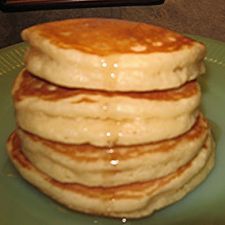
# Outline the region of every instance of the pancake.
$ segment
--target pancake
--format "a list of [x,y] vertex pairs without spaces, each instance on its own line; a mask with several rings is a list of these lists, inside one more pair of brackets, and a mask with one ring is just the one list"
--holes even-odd
[[194,79],[205,71],[203,60],[206,51],[204,45],[198,42],[166,29],[148,24],[112,19],[88,18],[90,19],[74,19],[59,21],[36,25],[26,29],[21,33],[22,37],[30,46],[25,58],[26,68],[35,75],[58,85],[75,88],[98,89],[112,91],[144,91],[168,89],[178,87],[189,81]]
[[184,197],[189,192],[192,190],[204,180],[214,165],[214,144],[210,135],[202,149],[196,157],[173,173],[159,179],[125,185],[121,186],[104,188],[100,187],[95,188],[77,184],[70,184],[60,183],[34,167],[28,159],[22,153],[19,138],[14,134],[9,138],[7,146],[8,153],[13,163],[25,179],[46,194],[60,203],[74,210],[94,214],[115,217],[137,218],[149,215],[156,210],[173,203]]
[[17,108],[24,107],[55,116],[78,117],[100,118],[105,119],[107,118],[119,120],[124,119],[132,119],[136,117],[146,118],[155,117],[175,117],[182,114],[193,112],[200,105],[201,91],[199,85],[196,81],[189,82],[179,88],[161,91],[137,92],[114,92],[98,91],[82,89],[72,89],[56,86],[35,77],[26,70],[22,70],[16,79],[13,89],[13,96],[15,104]]
[[175,137],[189,130],[195,122],[201,95],[199,86],[195,80],[188,83],[179,88],[165,91],[133,92],[127,92],[125,93],[119,92],[94,91],[82,89],[69,89],[56,86],[35,77],[25,70],[23,70],[16,79],[13,89],[14,104],[16,109],[16,116],[18,124],[21,128],[44,138],[65,143],[72,143],[76,144],[89,143],[97,146],[141,144]]
[[79,183],[88,186],[113,186],[145,181],[162,177],[176,170],[194,158],[199,152],[205,142],[209,132],[207,122],[200,116],[193,128],[185,134],[176,138],[165,141],[143,145],[130,146],[126,147],[113,147],[109,148],[105,147],[96,147],[89,145],[74,145],[62,144],[43,139],[29,133],[25,132],[20,129],[16,131],[16,135],[18,135],[21,141],[21,149],[23,153],[31,162],[35,167],[57,180],[64,183]]
[[25,111],[19,110],[16,114],[17,124],[25,130],[46,139],[63,143],[72,144],[84,144],[86,143],[97,146],[124,146],[142,144],[163,140],[166,140],[180,135],[191,129],[197,118],[198,112],[186,115],[182,115],[174,118],[164,119],[148,119],[136,118],[133,120],[125,120],[117,121],[109,119],[104,120],[80,117],[75,118],[59,117],[53,117],[46,114],[40,114],[34,111]]

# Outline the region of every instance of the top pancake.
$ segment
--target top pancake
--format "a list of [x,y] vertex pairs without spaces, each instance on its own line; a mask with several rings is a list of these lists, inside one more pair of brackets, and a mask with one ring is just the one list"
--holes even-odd
[[189,80],[195,79],[198,75],[204,72],[204,67],[202,60],[205,54],[205,47],[201,44],[193,40],[171,31],[147,24],[110,19],[102,19],[92,18],[90,19],[74,19],[47,23],[31,27],[22,32],[22,38],[30,44],[30,48],[25,59],[27,69],[35,75],[62,86],[71,87],[79,87],[93,89],[128,91],[141,91],[163,89],[177,87]]
[[161,52],[172,52],[187,47],[192,47],[195,42],[190,39],[171,31],[151,25],[149,25],[142,23],[131,22],[113,19],[99,19],[81,19],[52,22],[35,26],[23,32],[23,37],[29,41],[31,41],[32,35],[38,34],[59,48],[68,49],[75,49],[87,53],[101,56],[105,56],[113,54],[136,53],[134,54]]

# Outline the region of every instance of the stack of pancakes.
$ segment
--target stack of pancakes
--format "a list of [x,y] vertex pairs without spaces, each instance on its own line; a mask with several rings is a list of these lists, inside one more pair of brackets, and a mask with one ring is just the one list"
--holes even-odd
[[18,76],[12,89],[18,127],[8,140],[8,152],[12,161],[24,178],[49,196],[72,209],[88,213],[116,217],[135,218],[150,215],[153,211],[179,200],[206,178],[214,163],[214,146],[208,122],[199,111],[201,92],[196,79],[205,69],[203,61],[205,54],[205,45],[168,30],[147,24],[108,19],[74,19],[37,25],[22,31],[22,37],[30,46],[25,58],[26,67]]

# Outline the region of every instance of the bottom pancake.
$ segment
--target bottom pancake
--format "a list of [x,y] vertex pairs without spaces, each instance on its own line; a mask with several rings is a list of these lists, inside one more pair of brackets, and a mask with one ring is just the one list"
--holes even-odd
[[144,182],[137,182],[132,184],[106,188],[100,187],[89,187],[77,184],[67,184],[59,182],[35,168],[27,158],[23,154],[21,150],[20,140],[14,133],[10,137],[7,144],[8,153],[12,161],[23,177],[47,195],[70,208],[79,211],[92,214],[116,217],[136,218],[149,215],[156,210],[173,203],[177,201],[183,197],[205,179],[214,164],[214,144],[211,135],[208,138],[198,155],[191,161],[177,170],[175,172],[161,178]]

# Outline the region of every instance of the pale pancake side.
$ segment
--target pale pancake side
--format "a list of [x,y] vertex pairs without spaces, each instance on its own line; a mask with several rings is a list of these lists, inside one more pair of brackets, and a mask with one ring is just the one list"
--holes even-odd
[[144,118],[158,118],[160,117],[167,118],[189,113],[195,111],[199,105],[201,97],[201,91],[199,85],[196,81],[189,82],[181,87],[176,89],[162,91],[136,92],[115,92],[97,91],[81,89],[72,89],[56,86],[35,77],[26,70],[22,70],[14,82],[12,94],[13,94],[14,104],[17,110],[30,110],[54,116],[77,117],[99,118],[104,119],[108,118],[118,120],[127,119],[131,119],[139,117]]
[[22,153],[20,147],[19,138],[18,140],[14,134],[9,139],[7,147],[10,158],[23,177],[47,195],[59,202],[74,210],[76,210],[87,213],[116,217],[136,218],[149,215],[155,211],[165,206],[173,203],[184,197],[189,192],[192,190],[204,180],[214,165],[214,146],[211,136],[207,141],[198,155],[190,162],[173,173],[160,179],[152,180],[146,182],[127,185],[110,188],[90,188],[86,186],[75,184],[64,184],[57,181],[36,169]]
[[151,118],[147,119],[137,118],[125,120],[102,119],[79,117],[74,118],[59,116],[53,116],[30,109],[26,110],[19,109],[21,110],[16,110],[16,120],[18,126],[27,131],[43,138],[69,144],[84,144],[86,143],[97,146],[115,146],[122,145],[124,146],[142,144],[169,139],[180,135],[188,131],[194,124],[199,114],[198,111],[170,118]]
[[208,135],[208,124],[201,116],[190,131],[176,138],[154,143],[143,145],[139,145],[123,147],[96,147],[89,145],[84,145],[62,144],[44,139],[18,129],[16,132],[20,139],[21,143],[21,149],[24,155],[30,160],[33,165],[41,171],[47,174],[56,180],[68,183],[77,183],[89,186],[113,186],[137,182],[141,182],[165,176],[173,172],[194,158],[198,153],[202,147]]

